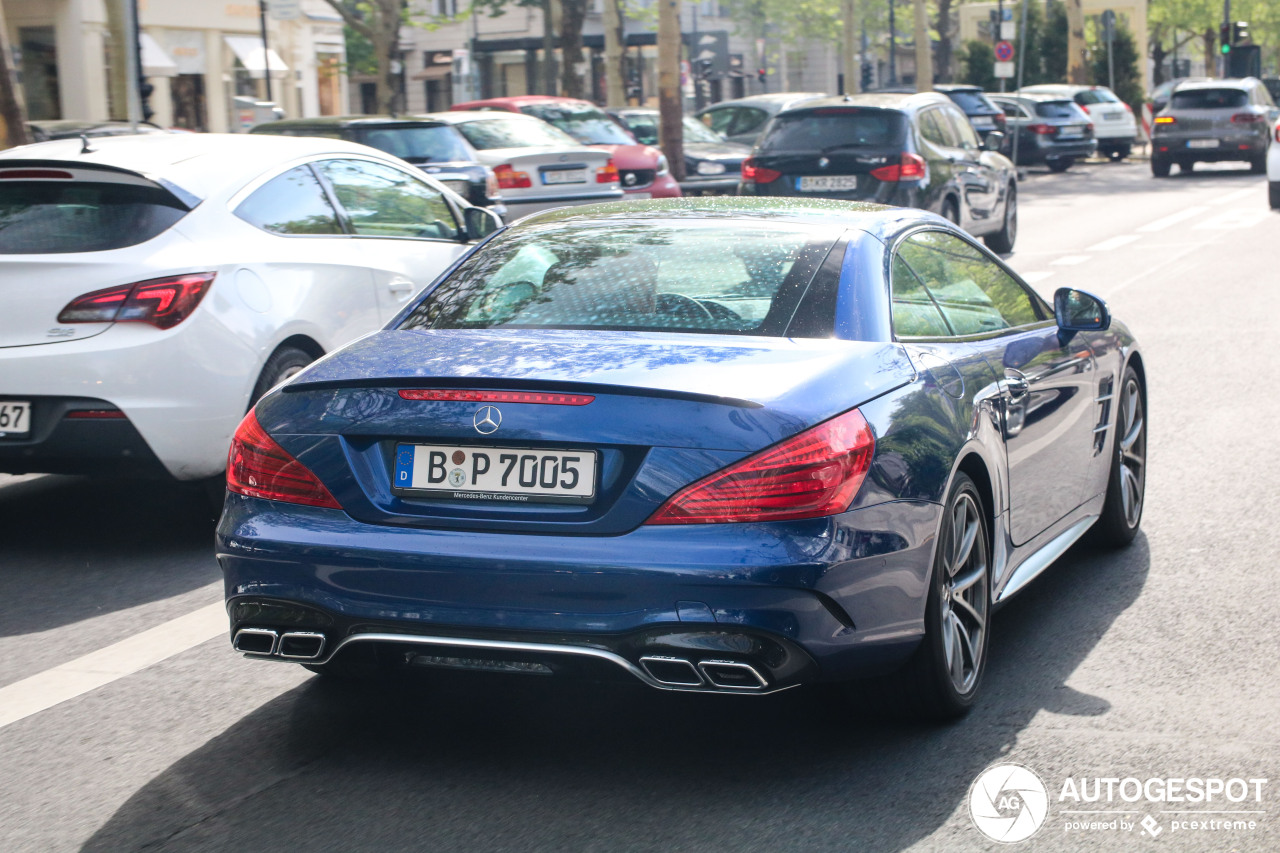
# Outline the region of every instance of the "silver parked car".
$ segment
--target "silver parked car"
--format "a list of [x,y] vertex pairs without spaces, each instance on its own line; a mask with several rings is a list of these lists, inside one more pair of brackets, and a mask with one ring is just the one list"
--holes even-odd
[[478,159],[494,171],[510,220],[549,208],[620,200],[624,198],[618,171],[607,151],[583,145],[561,130],[535,117],[502,111],[453,111],[422,115],[414,118],[436,120],[454,125],[476,152]]
[[1166,177],[1175,162],[1183,171],[1190,171],[1196,162],[1241,161],[1249,163],[1253,172],[1259,174],[1265,172],[1267,154],[1271,138],[1270,130],[1280,113],[1266,88],[1255,78],[1185,82],[1173,90],[1168,105],[1154,119],[1151,166],[1154,177]]
[[823,93],[776,93],[758,95],[712,104],[699,112],[694,116],[728,141],[749,146],[753,145],[769,120],[778,113],[804,101],[827,96]]

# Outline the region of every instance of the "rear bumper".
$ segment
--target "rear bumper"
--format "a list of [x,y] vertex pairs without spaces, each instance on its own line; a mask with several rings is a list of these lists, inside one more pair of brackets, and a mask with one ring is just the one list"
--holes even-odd
[[740,177],[737,173],[726,177],[701,178],[696,176],[686,178],[680,185],[681,190],[686,194],[733,194],[737,192]]
[[[1095,139],[1085,139],[1070,142],[1048,141],[1038,138],[1033,140],[1028,137],[1019,138],[1018,163],[1038,163],[1060,158],[1086,158],[1093,155],[1099,146]],[[1011,148],[1008,156],[1012,156]]]
[[[893,670],[915,649],[923,630],[924,601],[938,508],[927,502],[893,502],[807,522],[641,527],[623,536],[572,537],[393,528],[359,523],[340,511],[294,506],[230,495],[216,536],[218,559],[224,573],[233,636],[242,629],[322,632],[326,637],[320,663],[342,644],[371,642],[409,654],[461,640],[453,650],[428,654],[467,657],[462,647],[499,655],[494,643],[509,642],[607,650],[643,671],[643,655],[685,659],[697,670],[705,660],[746,662],[763,674],[769,691],[803,681],[838,679]],[[360,634],[401,635],[406,640],[351,639]],[[537,660],[566,660],[573,654],[533,654]],[[299,605],[310,617],[290,615]]]
[[78,412],[115,410],[114,406],[100,399],[67,397],[29,397],[32,407],[32,428],[28,437],[0,439],[0,472],[15,474],[36,473],[79,474],[109,476],[167,476],[167,471],[131,422],[123,418],[76,418]]
[[[1193,135],[1162,135],[1156,137],[1153,143],[1153,152],[1176,159],[1207,161],[1251,160],[1264,156],[1268,150],[1268,137],[1256,135],[1228,137],[1205,134]],[[1217,147],[1209,148],[1191,147],[1191,144],[1204,140],[1213,140],[1218,142]]]

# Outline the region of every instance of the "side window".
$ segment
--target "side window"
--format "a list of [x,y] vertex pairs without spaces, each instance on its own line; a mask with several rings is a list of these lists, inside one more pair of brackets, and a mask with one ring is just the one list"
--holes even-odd
[[1044,318],[1032,295],[1017,281],[981,252],[954,235],[936,231],[925,231],[908,238],[899,249],[898,258],[917,275],[938,305],[953,333],[960,336],[989,333],[1038,322]]
[[336,197],[346,212],[355,233],[362,236],[456,240],[458,233],[458,225],[451,209],[441,193],[411,175],[389,166],[360,160],[326,160],[317,165],[332,185]]
[[897,337],[944,337],[952,334],[938,307],[920,281],[901,257],[894,258],[891,276],[891,300],[893,328]]
[[736,112],[736,108],[725,108],[710,111],[703,117],[708,119],[710,128],[721,134],[728,134]]
[[921,135],[928,141],[938,146],[956,147],[944,119],[938,109],[929,109],[920,114],[919,124]]
[[977,149],[981,147],[980,142],[968,118],[961,111],[946,106],[942,111],[946,117],[950,118],[953,129],[961,145]]
[[737,108],[736,117],[731,130],[731,134],[742,134],[758,132],[762,129],[769,116],[766,112],[753,108]]
[[254,226],[273,233],[297,235],[344,234],[334,210],[320,184],[308,166],[300,166],[283,173],[258,188],[235,209],[235,215]]

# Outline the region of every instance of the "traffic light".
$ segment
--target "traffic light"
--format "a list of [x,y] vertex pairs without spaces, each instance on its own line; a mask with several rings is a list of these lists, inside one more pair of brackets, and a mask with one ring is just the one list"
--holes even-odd
[[1229,54],[1231,50],[1231,28],[1229,24],[1224,23],[1220,25],[1220,52],[1224,55]]
[[870,62],[863,61],[861,65],[861,87],[864,92],[872,86],[872,66]]
[[1250,35],[1248,29],[1249,23],[1245,21],[1238,21],[1233,23],[1232,28],[1232,32],[1231,45],[1237,45],[1249,39]]
[[763,85],[766,81],[767,73],[765,68],[758,68],[757,75],[758,81]]

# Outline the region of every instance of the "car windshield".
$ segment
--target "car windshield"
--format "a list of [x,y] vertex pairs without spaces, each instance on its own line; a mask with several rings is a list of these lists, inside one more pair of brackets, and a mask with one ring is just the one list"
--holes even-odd
[[[624,122],[638,143],[648,145],[659,145],[658,113],[645,113],[628,113],[623,116]],[[692,116],[683,116],[682,121],[684,143],[716,144],[724,142],[723,138]]]
[[1216,109],[1239,108],[1249,105],[1247,93],[1241,90],[1232,88],[1216,88],[1214,89],[1197,89],[1175,92],[1172,96],[1170,103],[1171,109]]
[[762,153],[804,153],[863,147],[880,149],[901,146],[904,140],[907,121],[903,114],[894,110],[864,109],[853,107],[842,107],[799,111],[777,115],[766,129],[758,144]]
[[1049,101],[1039,102],[1034,105],[1037,116],[1044,118],[1079,119],[1086,119],[1087,115],[1082,117],[1080,108],[1071,101],[1067,100]]
[[496,115],[494,117],[458,123],[457,127],[470,144],[480,150],[512,148],[553,146],[558,147],[576,147],[580,144],[572,137],[547,124],[511,117]]
[[[838,229],[750,223],[712,224],[677,221],[628,222],[625,228],[582,220],[531,227],[500,236],[465,263],[404,318],[400,329],[543,328],[622,331],[647,330],[780,336],[786,333],[819,264],[839,237]],[[826,318],[825,327],[829,335],[834,318]]]
[[635,144],[633,139],[604,113],[594,107],[546,103],[523,106],[521,111],[547,122],[584,144],[615,144],[622,145]]
[[990,114],[999,111],[982,92],[967,90],[948,92],[947,96],[967,114],[974,115]]
[[1090,89],[1083,90],[1075,94],[1074,101],[1078,104],[1085,105],[1089,105],[1101,103],[1118,103],[1119,99],[1110,91],[1102,88]]
[[85,181],[39,181],[7,180],[0,183],[0,254],[67,253],[106,251],[136,245],[151,239],[169,228],[188,212],[171,194],[160,188],[121,183],[101,183]]
[[360,142],[415,164],[430,162],[459,161],[471,160],[472,156],[456,129],[448,125],[428,126],[403,125],[366,128],[361,135]]

